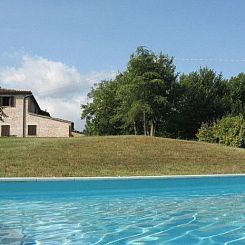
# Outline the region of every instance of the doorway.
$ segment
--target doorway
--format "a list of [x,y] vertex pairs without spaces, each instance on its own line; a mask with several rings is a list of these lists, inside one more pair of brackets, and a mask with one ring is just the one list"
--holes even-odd
[[1,128],[1,136],[6,137],[10,136],[10,125],[2,125]]

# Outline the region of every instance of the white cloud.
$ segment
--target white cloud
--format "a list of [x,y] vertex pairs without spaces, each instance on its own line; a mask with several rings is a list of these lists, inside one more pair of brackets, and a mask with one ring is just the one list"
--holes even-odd
[[115,77],[116,73],[115,71],[107,71],[93,72],[84,75],[79,72],[75,67],[66,65],[65,63],[50,60],[40,57],[33,57],[29,55],[23,55],[20,67],[6,67],[0,70],[0,79],[2,86],[9,88],[25,89],[32,90],[42,108],[48,110],[51,114],[53,116],[75,121],[76,128],[81,129],[81,123],[80,116],[81,114],[80,105],[86,101],[86,95],[94,83],[97,83],[104,79],[109,79]]

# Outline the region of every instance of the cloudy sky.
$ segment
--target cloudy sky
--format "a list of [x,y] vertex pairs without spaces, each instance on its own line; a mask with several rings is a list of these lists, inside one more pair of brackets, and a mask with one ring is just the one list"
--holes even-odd
[[59,61],[54,61],[38,56],[31,56],[27,54],[23,54],[19,57],[20,61],[20,64],[16,66],[6,66],[0,70],[0,84],[2,87],[11,88],[27,89],[32,91],[37,99],[42,109],[47,109],[52,116],[59,117],[64,119],[71,120],[75,122],[76,129],[81,130],[84,128],[84,122],[80,120],[81,114],[81,104],[87,102],[87,93],[93,85],[104,79],[111,79],[116,76],[116,72],[112,70],[91,72],[82,74],[73,66],[69,66]]
[[87,94],[93,84],[105,79],[111,79],[120,71],[124,69],[131,53],[135,50],[137,46],[143,45],[157,52],[162,51],[176,58],[175,63],[179,72],[190,72],[202,66],[208,66],[223,74],[227,78],[244,71],[245,59],[245,48],[244,44],[245,30],[245,0],[212,0],[208,1],[200,0],[122,0],[34,0],[0,0],[0,86],[10,88],[20,88],[32,90],[42,108],[48,110],[53,116],[75,121],[76,128],[80,130],[84,124],[80,119],[80,104],[87,101]]

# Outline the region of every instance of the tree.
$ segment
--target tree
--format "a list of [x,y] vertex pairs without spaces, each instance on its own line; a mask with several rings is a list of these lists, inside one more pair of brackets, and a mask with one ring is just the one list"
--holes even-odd
[[182,95],[177,109],[179,112],[181,120],[178,126],[180,137],[185,138],[194,138],[197,131],[201,126],[201,124],[206,122],[208,123],[218,119],[230,112],[229,96],[229,92],[226,80],[223,79],[222,74],[216,74],[213,70],[206,68],[200,68],[200,70],[186,75],[182,75],[180,78],[180,85],[182,88]]
[[168,119],[170,114],[173,89],[176,83],[177,74],[175,74],[175,67],[173,63],[173,58],[160,54],[159,56],[143,47],[139,47],[134,54],[131,55],[127,68],[124,72],[119,74],[114,80],[108,81],[103,81],[89,92],[89,97],[92,101],[89,103],[82,105],[82,118],[86,120],[86,133],[92,135],[121,134],[141,134],[154,136],[156,132],[160,135],[160,130]]
[[138,47],[135,53],[131,55],[126,71],[123,74],[121,78],[122,81],[119,90],[119,96],[123,102],[121,107],[121,111],[124,112],[124,117],[127,118],[126,122],[134,124],[134,132],[140,132],[135,128],[139,121],[142,122],[142,126],[144,135],[154,136],[157,130],[157,127],[167,119],[167,115],[170,110],[171,106],[170,98],[172,94],[172,90],[176,82],[177,74],[175,74],[175,67],[173,63],[173,59],[161,54],[158,56],[151,51],[142,47]]
[[231,113],[234,115],[238,115],[240,113],[244,115],[245,117],[245,75],[244,73],[240,73],[237,77],[232,77],[228,83],[230,96],[231,109]]
[[82,119],[86,119],[86,126],[85,130],[86,134],[91,135],[108,135],[121,134],[123,133],[120,128],[121,124],[119,120],[116,118],[118,105],[119,102],[116,97],[116,93],[118,86],[117,79],[112,81],[103,81],[93,88],[91,92],[88,95],[89,99],[93,101],[82,105]]
[[161,136],[179,138],[192,139],[196,137],[196,133],[203,123],[209,123],[216,121],[232,112],[235,116],[240,113],[245,113],[245,75],[240,73],[238,77],[233,78],[228,82],[219,74],[212,70],[207,68],[201,68],[197,71],[188,74],[184,74],[179,77],[175,70],[175,66],[173,62],[173,58],[161,53],[158,55],[151,51],[143,47],[138,47],[130,57],[126,70],[118,75],[114,80],[104,81],[95,86],[89,94],[90,103],[82,105],[82,118],[86,120],[86,134],[93,135],[142,134],[149,136]]

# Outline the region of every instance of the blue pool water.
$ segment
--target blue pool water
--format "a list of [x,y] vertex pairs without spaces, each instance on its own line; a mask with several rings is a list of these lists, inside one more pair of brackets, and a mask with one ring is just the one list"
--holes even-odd
[[0,244],[25,245],[43,244],[47,245],[74,244],[146,244],[245,244],[245,175],[236,177],[220,177],[137,179],[115,180],[88,180],[66,181],[38,181],[16,182],[0,182]]

